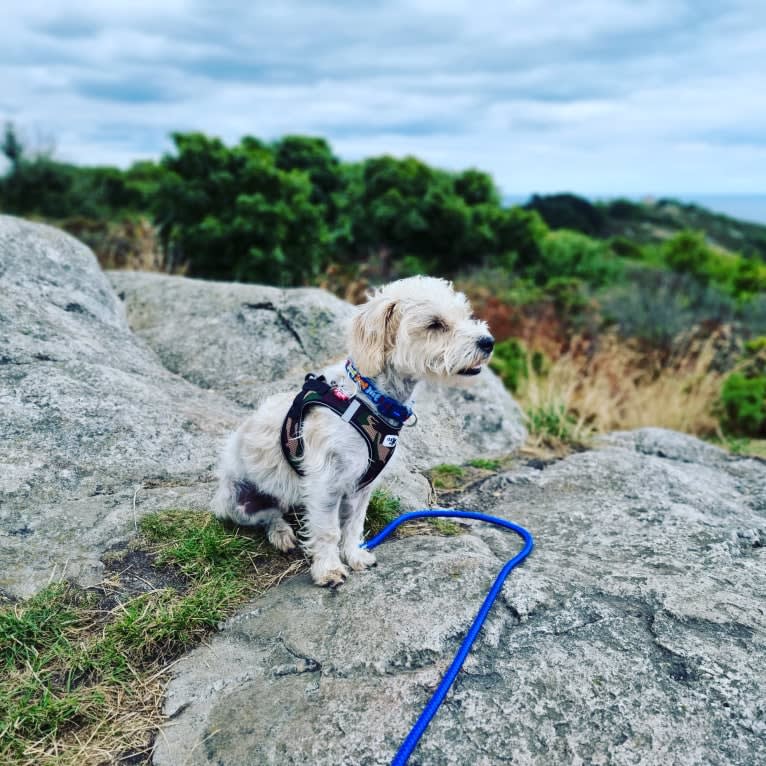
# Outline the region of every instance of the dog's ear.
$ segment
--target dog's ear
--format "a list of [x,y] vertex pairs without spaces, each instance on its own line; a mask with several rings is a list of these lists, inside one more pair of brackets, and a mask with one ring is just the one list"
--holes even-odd
[[377,376],[383,369],[387,356],[394,344],[399,325],[399,314],[396,301],[381,294],[376,294],[358,308],[351,326],[350,350],[352,358],[362,374],[369,377]]

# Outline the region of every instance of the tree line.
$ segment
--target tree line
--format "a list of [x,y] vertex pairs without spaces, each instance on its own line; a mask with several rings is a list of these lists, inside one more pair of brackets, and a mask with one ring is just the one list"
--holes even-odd
[[602,212],[573,194],[533,199],[525,208],[504,205],[491,175],[476,169],[452,172],[432,167],[414,157],[377,156],[358,162],[341,162],[323,137],[290,135],[269,143],[248,135],[232,146],[199,132],[172,134],[173,148],[158,161],[140,161],[127,168],[76,166],[26,149],[13,125],[6,125],[1,148],[9,167],[0,181],[0,211],[58,221],[74,217],[106,221],[129,216],[149,216],[157,229],[168,268],[183,267],[191,276],[291,286],[313,284],[331,263],[343,266],[374,263],[381,279],[423,272],[448,276],[476,269],[497,269],[539,287],[574,279],[596,289],[623,279],[626,262],[685,272],[739,299],[766,289],[766,267],[758,260],[715,252],[701,235],[684,232],[660,246],[598,236]]

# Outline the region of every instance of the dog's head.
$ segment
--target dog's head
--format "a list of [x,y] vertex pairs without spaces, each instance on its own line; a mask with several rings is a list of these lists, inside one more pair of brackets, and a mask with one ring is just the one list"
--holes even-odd
[[491,356],[494,342],[486,323],[475,318],[465,295],[454,291],[450,282],[437,278],[418,276],[390,283],[377,290],[358,310],[351,326],[350,353],[363,375],[374,377],[386,369],[403,378],[461,381],[478,375]]

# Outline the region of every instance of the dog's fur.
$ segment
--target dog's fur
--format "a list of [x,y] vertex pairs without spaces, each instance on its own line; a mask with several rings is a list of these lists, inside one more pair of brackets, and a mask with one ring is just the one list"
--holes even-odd
[[[334,413],[322,407],[307,410],[303,432],[305,451],[302,463],[303,476],[299,476],[284,458],[280,444],[280,428],[297,391],[268,397],[229,439],[220,460],[219,486],[213,502],[214,514],[246,526],[265,525],[270,543],[284,552],[297,545],[294,533],[281,514],[297,505],[304,509],[302,534],[303,544],[312,561],[311,574],[315,584],[337,586],[348,576],[348,567],[359,572],[375,562],[374,554],[360,547],[367,506],[373,487],[355,488],[368,466],[368,448],[359,434]],[[491,356],[492,340],[486,324],[474,318],[465,295],[454,292],[450,283],[431,277],[413,277],[388,284],[373,294],[353,318],[349,340],[349,354],[363,375],[374,379],[379,389],[402,402],[411,402],[417,385],[427,380],[454,383],[472,380]],[[351,391],[353,387],[341,362],[322,371],[327,380]]]

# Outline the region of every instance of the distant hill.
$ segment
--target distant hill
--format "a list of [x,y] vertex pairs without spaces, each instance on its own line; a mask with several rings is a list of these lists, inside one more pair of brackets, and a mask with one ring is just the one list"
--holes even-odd
[[740,220],[714,212],[696,204],[688,204],[672,199],[647,200],[640,202],[620,199],[605,203],[595,203],[573,194],[556,194],[552,195],[534,195],[524,207],[538,212],[552,229],[566,228],[580,231],[591,236],[602,238],[623,237],[641,243],[660,242],[685,229],[703,231],[710,245],[766,261],[766,226]]

